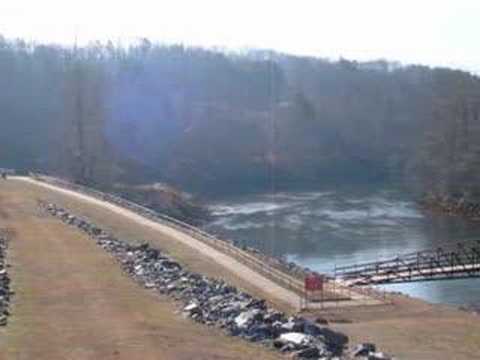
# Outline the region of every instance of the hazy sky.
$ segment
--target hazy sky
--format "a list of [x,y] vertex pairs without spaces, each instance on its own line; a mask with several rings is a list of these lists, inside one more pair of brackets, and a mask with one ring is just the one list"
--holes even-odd
[[270,48],[290,53],[336,58],[341,56],[351,59],[365,60],[375,58],[386,58],[403,62],[458,67],[480,73],[480,0],[258,0],[131,0],[0,0],[0,33],[9,38],[16,37],[45,42],[72,43],[77,35],[80,44],[96,39],[102,40],[110,39],[127,43],[141,36],[164,43],[180,42],[188,45],[223,46],[230,48],[255,47]]

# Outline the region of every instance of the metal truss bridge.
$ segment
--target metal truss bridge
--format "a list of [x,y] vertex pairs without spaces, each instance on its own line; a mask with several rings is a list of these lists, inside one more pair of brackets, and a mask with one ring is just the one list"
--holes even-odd
[[334,276],[349,285],[354,285],[361,286],[425,281],[472,278],[475,277],[480,277],[480,240],[476,240],[457,244],[439,247],[435,249],[409,253],[386,260],[366,263],[361,263],[348,266],[336,267]]

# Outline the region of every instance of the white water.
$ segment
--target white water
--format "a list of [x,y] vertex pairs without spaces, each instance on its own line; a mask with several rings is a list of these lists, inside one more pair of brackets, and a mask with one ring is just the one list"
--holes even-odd
[[[257,247],[263,251],[284,256],[303,265],[319,271],[330,272],[335,266],[392,257],[402,253],[434,247],[441,242],[455,242],[480,237],[480,224],[470,223],[457,218],[424,214],[406,194],[394,190],[342,189],[308,192],[285,192],[273,195],[267,194],[258,194],[232,198],[221,199],[212,205],[214,220],[208,227],[210,231],[216,232],[241,244]],[[388,289],[402,291],[435,302],[460,304],[469,303],[480,303],[480,281],[472,279],[388,286]]]

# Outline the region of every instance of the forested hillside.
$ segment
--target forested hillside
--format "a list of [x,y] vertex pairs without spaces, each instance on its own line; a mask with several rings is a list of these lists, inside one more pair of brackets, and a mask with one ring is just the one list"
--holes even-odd
[[72,49],[0,39],[0,166],[45,171],[102,187],[111,186],[115,183],[142,183],[163,181],[188,190],[206,192],[251,187],[259,189],[269,187],[273,176],[278,187],[329,182],[406,181],[419,190],[480,197],[480,79],[465,72],[416,66],[402,66],[384,61],[365,63],[343,60],[336,62],[313,58],[297,57],[264,51],[229,54],[204,49],[156,45],[144,40],[128,47],[117,47],[110,43]]

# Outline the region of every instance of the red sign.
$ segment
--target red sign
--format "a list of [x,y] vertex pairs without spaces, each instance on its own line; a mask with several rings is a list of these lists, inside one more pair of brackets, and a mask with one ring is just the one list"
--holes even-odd
[[315,274],[311,274],[305,277],[305,290],[308,291],[316,291],[323,290],[323,278],[321,275]]

